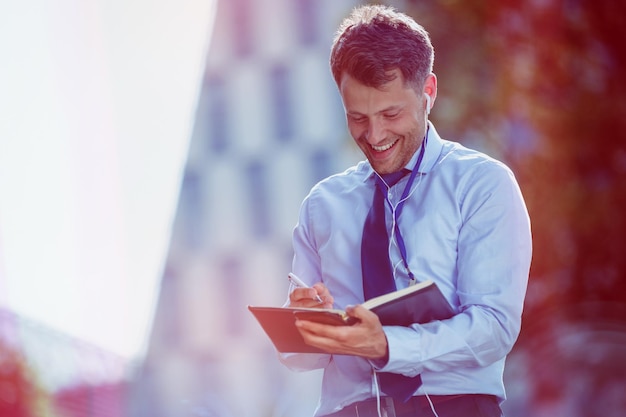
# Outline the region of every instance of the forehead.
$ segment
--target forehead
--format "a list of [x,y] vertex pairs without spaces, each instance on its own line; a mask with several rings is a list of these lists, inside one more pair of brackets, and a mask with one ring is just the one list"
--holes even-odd
[[412,102],[416,95],[414,89],[406,84],[399,70],[394,80],[391,81],[378,88],[367,86],[348,74],[344,72],[340,78],[339,89],[346,111],[355,113],[372,114],[383,111],[389,108],[400,106],[404,106]]

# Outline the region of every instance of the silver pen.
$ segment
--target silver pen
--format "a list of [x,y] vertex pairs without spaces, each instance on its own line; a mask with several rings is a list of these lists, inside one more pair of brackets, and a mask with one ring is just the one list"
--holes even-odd
[[[306,284],[298,277],[294,274],[289,272],[288,277],[288,278],[291,283],[297,287],[304,288],[311,288]],[[319,295],[320,294],[316,294],[316,300],[321,304],[324,302]]]

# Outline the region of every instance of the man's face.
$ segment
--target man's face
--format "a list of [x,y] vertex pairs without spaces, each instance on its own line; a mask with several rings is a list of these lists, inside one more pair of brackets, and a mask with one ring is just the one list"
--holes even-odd
[[[353,138],[373,167],[380,174],[384,174],[399,171],[408,163],[412,156],[421,144],[426,130],[426,99],[423,93],[404,85],[404,81],[400,71],[396,70],[396,78],[379,89],[364,85],[346,73],[342,75],[340,82],[339,89],[345,109],[348,127]],[[425,86],[429,85],[428,80]]]

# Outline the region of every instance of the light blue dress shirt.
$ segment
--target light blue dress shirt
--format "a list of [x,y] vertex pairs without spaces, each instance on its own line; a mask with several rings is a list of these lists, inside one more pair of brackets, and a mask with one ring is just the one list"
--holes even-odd
[[[504,401],[503,369],[506,357],[518,337],[531,257],[531,237],[529,217],[518,185],[511,170],[502,163],[459,144],[441,139],[431,123],[424,158],[398,222],[407,249],[409,266],[418,281],[430,279],[437,284],[457,314],[451,319],[406,327],[384,326],[389,345],[389,362],[379,370],[368,360],[356,356],[319,354],[280,354],[281,361],[294,370],[324,369],[321,396],[316,415],[329,414],[353,402],[377,396],[377,390],[373,378],[374,370],[422,376],[423,384],[415,395],[438,395],[472,393],[494,394]],[[322,281],[333,295],[336,308],[362,303],[363,295],[360,256],[362,228],[373,199],[375,172],[366,160],[344,172],[330,177],[316,184],[302,203],[299,219],[293,234],[294,261],[293,272],[309,285]],[[397,288],[404,288],[410,283],[397,246],[392,238],[390,252]],[[389,190],[388,199],[396,206],[407,182],[407,176]],[[387,223],[389,234],[393,230],[391,209],[387,204]],[[406,168],[414,168],[417,152]]]

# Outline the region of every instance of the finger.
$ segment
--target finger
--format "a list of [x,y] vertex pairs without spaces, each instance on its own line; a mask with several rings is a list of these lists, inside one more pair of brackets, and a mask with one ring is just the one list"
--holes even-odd
[[330,293],[327,287],[322,283],[315,283],[312,288],[314,288],[319,296],[323,300],[321,307],[324,308],[332,308],[334,301],[334,297]]
[[[354,329],[351,329],[350,326],[336,326],[321,324],[304,320],[298,320],[296,324],[305,342],[310,345],[314,346],[330,353],[341,354],[362,355],[361,348],[354,345]],[[368,335],[357,337],[357,339],[368,338]]]
[[312,288],[314,288],[318,295],[323,296],[328,296],[330,295],[330,291],[328,289],[323,283],[319,282],[312,286]]
[[319,336],[314,333],[310,332],[304,328],[298,328],[298,329],[305,343],[311,346],[313,346],[329,353],[339,353],[334,346],[334,342],[330,339],[320,336]]
[[295,301],[299,301],[311,299],[314,299],[316,295],[317,294],[315,290],[311,288],[295,288],[290,294],[290,300]]
[[367,309],[361,305],[350,305],[352,306],[347,306],[345,310],[348,315],[357,319],[360,324],[365,326],[377,328],[382,326],[379,319],[377,315],[368,309]]
[[350,345],[354,337],[354,330],[349,326],[341,326],[305,320],[297,320],[296,325],[298,328],[306,332],[313,337],[320,339],[324,339],[328,342],[331,342],[335,345]]
[[332,351],[334,353],[340,353],[338,349],[341,345],[340,338],[337,334],[337,326],[322,324],[306,320],[296,320],[296,326],[306,343],[328,351]]
[[292,291],[289,295],[289,307],[325,308],[329,306],[325,303],[323,299],[321,304],[317,297],[317,291],[313,288],[297,288]]
[[347,314],[351,316],[356,318],[361,319],[368,314],[372,312],[359,304],[360,305],[351,305],[347,306],[345,310]]

